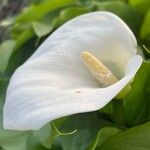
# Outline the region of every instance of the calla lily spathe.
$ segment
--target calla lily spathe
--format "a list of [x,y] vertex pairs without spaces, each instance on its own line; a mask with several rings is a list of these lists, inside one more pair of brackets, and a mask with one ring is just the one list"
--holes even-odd
[[[113,14],[108,12],[94,12],[77,17],[66,23],[49,36],[31,57],[21,66],[17,69],[12,77],[7,91],[6,102],[4,108],[4,119],[3,121],[5,129],[20,130],[37,130],[52,120],[65,116],[78,113],[94,111],[103,107],[115,97],[131,80],[134,77],[142,62],[141,56],[136,55],[137,49],[137,43],[135,37],[131,31],[127,26],[120,18]],[[108,67],[119,80],[115,83],[107,87],[102,88],[85,66],[81,58],[81,53],[85,50],[87,50]]]

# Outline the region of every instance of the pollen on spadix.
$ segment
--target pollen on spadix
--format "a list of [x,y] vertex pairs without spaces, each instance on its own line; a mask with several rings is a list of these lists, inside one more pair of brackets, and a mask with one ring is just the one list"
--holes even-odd
[[109,86],[113,84],[118,81],[118,80],[109,69],[93,55],[90,52],[84,51],[81,54],[81,55],[83,62],[88,69],[97,80],[105,87]]

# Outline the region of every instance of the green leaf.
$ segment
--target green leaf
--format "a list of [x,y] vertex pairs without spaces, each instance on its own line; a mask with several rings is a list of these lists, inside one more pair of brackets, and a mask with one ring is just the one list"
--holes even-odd
[[19,136],[21,135],[17,136],[12,136],[10,140],[9,138],[4,141],[4,139],[2,144],[0,144],[0,146],[5,150],[26,150],[26,139],[27,137],[23,135],[24,136]]
[[53,144],[53,148],[55,149],[55,147],[59,147],[59,149],[68,150],[83,150],[87,149],[92,142],[95,137],[96,136],[99,129],[105,126],[107,126],[111,125],[111,124],[98,118],[97,113],[88,113],[84,114],[80,114],[72,116],[63,123],[59,130],[65,132],[70,132],[76,130],[78,130],[73,134],[65,136],[61,136],[57,138]]
[[[0,108],[0,112],[2,110],[1,106],[3,105],[5,99],[6,91],[8,85],[9,79],[10,78],[5,75],[1,74],[1,71],[0,73],[0,106],[1,104]],[[1,112],[0,114],[1,116]]]
[[54,19],[53,23],[55,27],[57,27],[61,25],[65,22],[79,15],[90,12],[91,11],[91,7],[85,8],[87,7],[70,7],[65,9],[64,9],[61,11],[59,16],[55,19]]
[[[149,35],[150,37],[150,8],[146,15],[144,21],[142,25],[141,32],[140,34],[142,39],[146,39]],[[149,0],[149,2],[150,2],[150,1]]]
[[47,148],[46,148],[41,144],[37,138],[36,139],[34,135],[33,137],[33,133],[32,133],[28,135],[27,140],[27,145],[26,150],[47,150]]
[[112,127],[105,127],[101,129],[98,133],[96,137],[93,142],[88,149],[89,150],[99,150],[101,145],[110,138],[115,135],[121,132],[122,130],[118,128]]
[[131,89],[129,93],[124,100],[124,112],[126,121],[129,126],[135,125],[139,123],[144,120],[147,115],[147,109],[149,109],[149,107],[147,105],[149,92],[148,94],[147,91],[150,87],[150,62],[146,61],[148,62],[144,61],[142,65],[135,77],[134,81],[131,84]]
[[148,0],[129,0],[129,4],[133,7],[137,9],[140,13],[145,14],[150,7],[150,1]]
[[127,130],[123,132],[117,134],[108,139],[100,146],[99,150],[149,150],[150,146],[150,122],[144,124]]
[[13,53],[13,50],[15,45],[15,41],[11,40],[6,40],[8,41],[4,41],[0,46],[0,72],[3,73],[5,72],[10,58],[12,53]]
[[25,34],[20,36],[20,39],[17,40],[16,43],[14,50],[14,51],[11,56],[9,60],[9,61],[6,71],[7,74],[11,75],[16,69],[18,67],[28,59],[35,50],[37,47],[35,38],[33,38],[29,40],[28,38],[30,35],[30,31],[28,34],[28,30],[26,34],[25,32]]
[[106,114],[111,115],[114,113],[113,107],[113,104],[112,101],[110,102],[105,106],[98,111],[104,113]]
[[39,130],[34,132],[33,134],[33,138],[34,136],[39,142],[40,143],[45,147],[47,148],[51,148],[51,143],[50,139],[52,138],[51,135],[51,126],[52,125],[48,124],[46,125]]
[[109,1],[111,2],[106,2],[98,3],[98,10],[108,11],[113,13],[117,15],[124,20],[136,35],[138,35],[140,30],[142,19],[142,15],[141,15],[136,11],[132,8],[126,4],[122,2],[116,1]]
[[20,35],[26,32],[27,32],[27,31],[32,29],[31,23],[26,22],[28,23],[19,23],[15,22],[12,27],[11,34],[12,38],[16,40],[20,38]]
[[[76,131],[71,132],[63,133],[60,131],[59,131],[54,122],[51,122],[51,124],[49,123],[37,131],[35,131],[30,135],[32,136],[28,136],[28,144],[31,150],[37,148],[35,149],[40,148],[50,149],[54,140],[60,136],[66,136],[74,133]],[[55,121],[58,126],[62,125],[63,122],[62,119],[57,119],[59,120]]]
[[67,117],[66,118],[62,118],[54,121],[52,122],[51,123],[51,129],[50,142],[51,144],[58,138],[62,136],[68,136],[73,134],[76,132],[76,128],[74,131],[69,131],[63,132],[58,129],[58,127],[59,129],[61,125],[62,127],[62,125],[66,119]]
[[51,12],[62,7],[68,6],[75,3],[75,0],[49,0],[51,1],[46,1],[38,5],[33,5],[25,9],[21,15],[17,17],[17,22],[23,22],[21,23],[26,22],[24,23],[29,22],[33,21],[38,20],[45,16],[46,14]]
[[38,22],[34,21],[36,22],[32,22],[32,26],[34,31],[36,35],[40,38],[45,35],[46,35],[52,31],[53,27],[49,24],[47,24],[43,22]]
[[32,38],[33,38],[34,34],[33,29],[32,28],[28,28],[28,29],[21,33],[20,37],[18,38],[15,45],[14,50],[15,52],[17,50],[29,40]]

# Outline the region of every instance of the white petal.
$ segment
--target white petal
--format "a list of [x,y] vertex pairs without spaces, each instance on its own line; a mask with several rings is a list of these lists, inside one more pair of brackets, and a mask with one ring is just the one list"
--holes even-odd
[[[68,89],[60,89],[56,90],[55,88],[53,89],[47,85],[45,81],[43,84],[40,80],[37,80],[36,76],[32,76],[33,82],[23,83],[23,79],[20,78],[21,81],[19,86],[13,86],[14,90],[12,89],[8,91],[7,100],[4,109],[4,129],[25,130],[35,130],[40,128],[50,121],[61,117],[77,113],[86,112],[97,110],[101,108],[107,104],[111,100],[123,89],[134,76],[139,68],[142,62],[142,57],[136,54],[129,62],[126,69],[126,76],[119,81],[115,84],[106,88],[92,88]],[[14,82],[18,79],[15,77]],[[69,82],[71,81],[66,81]]]
[[[86,50],[92,53],[108,67],[113,68],[112,72],[113,71],[117,76],[122,76],[124,72],[124,69],[129,59],[136,54],[137,50],[137,43],[135,37],[132,32],[124,22],[118,17],[111,13],[107,12],[96,12],[82,15],[73,19],[62,26],[51,35],[38,49],[31,58],[30,60],[41,56],[42,55],[51,55],[51,53],[61,53],[61,55],[66,55],[66,50],[68,55],[72,55],[73,57],[77,56],[79,61],[79,56],[82,51]],[[118,71],[120,74],[118,75]]]
[[[109,13],[103,12],[95,12],[97,13],[92,13],[78,17],[67,23],[56,31],[45,41],[28,61],[17,70],[11,79],[6,98],[6,103],[4,109],[4,126],[6,129],[27,130],[34,129],[32,130],[38,129],[51,120],[72,114],[91,111],[99,109],[105,105],[123,89],[123,88],[133,77],[141,64],[141,56],[134,56],[136,52],[135,47],[136,45],[136,41],[132,33],[126,25],[117,17]],[[98,84],[84,66],[80,57],[80,53],[84,50],[88,50],[98,57],[109,67],[109,62],[114,65],[120,64],[116,67],[118,70],[125,70],[124,66],[128,63],[129,58],[133,57],[129,64],[126,75],[125,77],[115,84],[107,88],[99,88]],[[119,35],[115,33],[119,31]]]

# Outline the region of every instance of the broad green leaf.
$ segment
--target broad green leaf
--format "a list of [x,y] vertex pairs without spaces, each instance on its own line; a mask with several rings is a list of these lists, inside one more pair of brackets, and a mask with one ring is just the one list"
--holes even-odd
[[113,13],[117,15],[124,20],[133,31],[136,35],[138,35],[140,30],[142,20],[142,16],[136,11],[132,8],[126,4],[122,2],[116,1],[111,1],[109,2],[105,2],[99,3],[97,4],[98,8],[98,10],[108,11]]
[[33,38],[34,34],[33,29],[31,28],[29,28],[23,32],[22,33],[16,42],[14,49],[16,51],[18,49],[29,40],[32,38]]
[[59,129],[61,125],[62,127],[62,125],[66,119],[67,118],[62,118],[51,122],[51,130],[50,141],[51,145],[54,141],[56,139],[59,137],[64,136],[68,136],[73,134],[76,132],[76,128],[74,131],[67,131],[63,132],[58,129],[58,127]]
[[113,107],[112,103],[113,105],[112,101],[109,103],[101,109],[98,111],[109,115],[112,115],[114,113],[113,111]]
[[[149,35],[150,38],[150,8],[146,15],[144,21],[142,25],[141,32],[140,34],[142,39],[146,39]],[[150,2],[150,1],[149,0],[149,2]]]
[[114,123],[115,121],[116,126],[119,126],[124,127],[125,125],[124,113],[123,104],[123,99],[114,99],[113,102],[113,112],[114,110],[113,119]]
[[89,150],[99,150],[101,145],[106,141],[110,139],[108,138],[110,138],[115,135],[121,132],[122,130],[118,128],[112,127],[105,127],[103,128],[98,132],[96,137],[93,142],[88,149]]
[[51,126],[52,125],[48,124],[46,125],[39,130],[34,132],[33,135],[33,137],[37,139],[37,142],[38,140],[40,144],[41,143],[44,147],[49,148],[51,148],[51,140],[50,142],[51,136]]
[[150,122],[143,124],[139,126],[134,127],[125,131],[119,133],[114,136],[113,136],[105,141],[100,147],[98,150],[149,150],[150,146]]
[[50,123],[49,123],[43,127],[39,130],[38,131],[34,131],[32,137],[36,143],[36,144],[40,144],[39,143],[46,148],[49,148],[47,149],[51,148],[51,146],[54,140],[60,136],[67,136],[73,134],[75,134],[73,133],[77,131],[68,132],[64,133],[58,130],[59,127],[62,126],[63,122],[67,119],[65,118],[61,118],[63,119],[58,119]]
[[4,150],[26,150],[26,136],[17,136],[15,137],[15,136],[10,139],[9,138],[2,143],[1,146]]
[[30,32],[27,30],[32,30],[32,28],[31,23],[17,23],[15,22],[12,27],[11,34],[12,38],[16,40],[19,39],[22,34],[26,32]]
[[8,85],[9,79],[9,77],[3,74],[2,75],[0,71],[0,115],[2,115],[2,107],[5,99],[6,91]]
[[138,10],[140,13],[145,14],[150,7],[150,0],[129,0],[129,4]]
[[40,143],[38,139],[33,136],[33,133],[32,133],[28,135],[27,140],[27,145],[26,150],[47,150],[47,148],[46,148]]
[[59,147],[60,150],[62,149],[65,150],[83,150],[87,149],[92,142],[96,135],[99,129],[105,126],[107,126],[111,125],[111,124],[98,118],[97,113],[88,113],[84,114],[80,114],[69,117],[71,118],[65,121],[67,122],[64,122],[59,130],[62,132],[70,132],[74,130],[78,130],[73,134],[65,136],[61,136],[56,139],[53,145],[53,149],[55,150],[55,147]]
[[0,72],[3,73],[4,73],[6,69],[10,58],[12,53],[13,53],[13,50],[15,45],[15,41],[11,40],[6,40],[8,41],[4,41],[0,46]]
[[52,31],[53,28],[54,27],[49,24],[47,24],[43,22],[36,22],[36,21],[32,23],[32,26],[34,31],[36,35],[40,38],[45,35],[46,35]]
[[26,42],[26,37],[27,39],[29,35],[30,37],[30,32],[28,33],[26,33],[17,40],[16,43],[13,54],[11,56],[9,60],[8,67],[7,65],[6,73],[10,75],[16,70],[16,68],[23,64],[31,55],[35,50],[37,47],[35,38],[33,38],[29,40],[29,38]]
[[124,112],[126,121],[129,126],[138,124],[139,122],[143,121],[147,115],[146,111],[150,108],[147,108],[148,96],[150,93],[147,93],[147,91],[150,87],[150,62],[148,62],[144,61],[142,65],[135,77],[134,81],[131,84],[131,89],[129,93],[124,100]]
[[68,6],[75,3],[75,0],[48,0],[50,1],[46,1],[38,5],[32,5],[24,10],[22,14],[21,15],[17,17],[17,22],[29,22],[38,20],[45,16],[46,14],[51,12],[55,10],[63,7]]
[[59,16],[55,19],[54,19],[53,23],[55,27],[57,27],[61,25],[65,22],[73,18],[74,17],[75,17],[82,14],[87,13],[91,11],[91,7],[88,8],[84,7],[71,7],[67,8],[61,11]]

